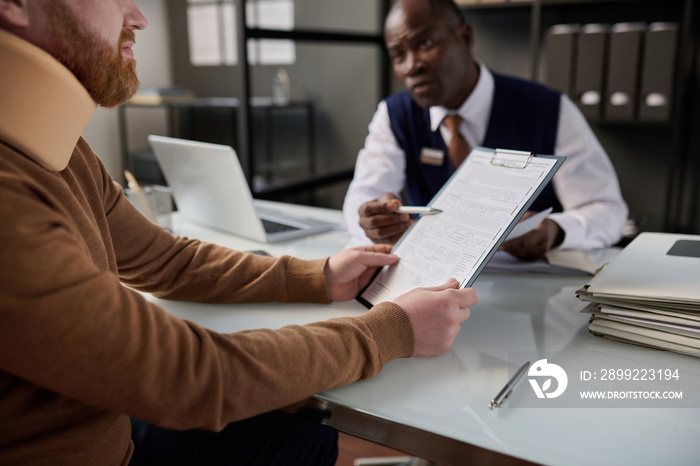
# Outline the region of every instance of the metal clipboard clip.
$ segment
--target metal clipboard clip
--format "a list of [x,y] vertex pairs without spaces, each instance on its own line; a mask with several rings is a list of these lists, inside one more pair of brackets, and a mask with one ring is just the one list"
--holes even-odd
[[[527,167],[534,155],[532,152],[500,149],[495,149],[491,157],[490,164],[496,166],[501,166],[509,168],[523,169]],[[499,155],[515,155],[524,157],[523,162],[518,164],[508,162],[503,160],[499,161],[498,158]]]

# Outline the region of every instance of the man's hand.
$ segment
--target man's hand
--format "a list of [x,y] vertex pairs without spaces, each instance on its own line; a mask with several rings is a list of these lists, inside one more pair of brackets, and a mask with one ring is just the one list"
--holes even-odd
[[542,258],[548,250],[561,244],[564,238],[564,232],[558,224],[552,220],[547,218],[541,222],[539,226],[532,231],[520,237],[504,242],[500,249],[508,252],[521,260],[532,261]]
[[330,301],[344,301],[352,299],[367,285],[378,267],[394,264],[399,258],[391,253],[391,245],[373,245],[344,250],[330,257],[324,270],[328,294]]
[[408,315],[413,328],[415,344],[413,356],[436,356],[449,350],[461,328],[461,323],[467,320],[470,315],[469,307],[477,303],[477,295],[474,289],[470,288],[459,289],[459,282],[453,278],[446,283],[440,286],[425,288],[417,288],[392,300],[404,309]]
[[410,226],[413,222],[408,214],[399,214],[396,211],[401,204],[400,200],[392,193],[385,193],[378,199],[366,202],[360,206],[358,210],[359,216],[359,223],[365,233],[373,242],[382,244],[394,244]]

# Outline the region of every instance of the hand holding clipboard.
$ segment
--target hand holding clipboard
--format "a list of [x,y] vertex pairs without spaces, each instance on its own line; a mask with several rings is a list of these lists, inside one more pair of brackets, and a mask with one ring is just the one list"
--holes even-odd
[[564,157],[552,156],[536,156],[530,153],[478,147],[474,149],[466,160],[431,201],[427,206],[442,210],[438,215],[421,216],[402,237],[392,251],[401,258],[397,264],[381,269],[358,299],[367,306],[392,299],[416,287],[434,286],[454,277],[460,281],[460,287],[469,287],[513,229],[532,203],[564,161]]

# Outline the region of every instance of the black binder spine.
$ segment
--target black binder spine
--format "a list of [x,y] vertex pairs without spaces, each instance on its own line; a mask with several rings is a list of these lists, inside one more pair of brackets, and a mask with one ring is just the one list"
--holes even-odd
[[614,24],[611,28],[607,72],[606,98],[604,108],[604,115],[606,120],[617,120],[630,121],[636,119],[637,112],[638,90],[643,36],[646,27],[645,23],[626,23]]
[[602,24],[587,24],[582,27],[578,40],[578,51],[576,63],[576,103],[586,117],[592,120],[600,120],[604,91],[604,80],[609,31],[609,26]]
[[560,24],[551,27],[548,32],[545,47],[545,82],[548,86],[565,94],[575,101],[575,93],[574,84],[576,57],[578,36],[582,26],[575,24]]
[[666,22],[650,23],[645,35],[645,46],[642,63],[641,82],[639,101],[639,120],[646,121],[668,121],[672,115],[673,85],[677,56],[678,24]]

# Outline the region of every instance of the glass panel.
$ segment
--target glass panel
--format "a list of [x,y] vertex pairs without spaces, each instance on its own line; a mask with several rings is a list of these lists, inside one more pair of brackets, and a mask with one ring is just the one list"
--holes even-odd
[[[190,0],[187,10],[189,56],[191,65],[198,66],[236,65],[238,61],[236,8],[234,3],[230,1]],[[257,27],[271,29],[291,30],[294,26],[294,0],[266,0],[246,2],[246,20],[249,27]],[[248,60],[249,64],[284,65],[293,64],[296,60],[295,42],[288,40],[275,40],[264,39],[248,41]]]
[[187,16],[190,59],[191,64],[195,66],[203,66],[222,65],[222,60],[221,41],[219,23],[219,11],[217,5],[194,5],[188,7]]

